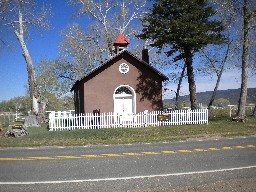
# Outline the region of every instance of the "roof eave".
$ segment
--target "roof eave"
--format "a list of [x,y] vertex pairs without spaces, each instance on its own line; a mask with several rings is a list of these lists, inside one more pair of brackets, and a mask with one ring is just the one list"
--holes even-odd
[[114,56],[105,61],[104,63],[94,69],[89,73],[85,76],[83,77],[79,80],[77,80],[71,89],[72,92],[75,88],[81,81],[95,72],[103,66],[105,65],[112,60],[116,58],[122,54],[126,52],[126,53],[130,55],[145,65],[160,76],[162,77],[163,81],[166,81],[170,79],[165,75],[150,65],[146,62],[134,55],[125,49],[126,50],[123,50]]

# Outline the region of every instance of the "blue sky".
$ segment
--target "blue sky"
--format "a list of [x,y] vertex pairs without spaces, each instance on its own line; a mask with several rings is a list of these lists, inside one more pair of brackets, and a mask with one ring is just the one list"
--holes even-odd
[[[48,58],[50,59],[58,57],[58,44],[61,40],[60,36],[60,32],[66,27],[68,23],[72,23],[74,21],[71,17],[73,11],[72,7],[68,6],[64,0],[47,0],[46,2],[51,4],[52,9],[53,13],[53,17],[51,17],[51,21],[52,29],[48,31],[44,31],[41,36],[37,31],[32,31],[30,38],[26,42],[27,46],[32,58],[34,65],[39,62],[41,58]],[[20,46],[17,40],[14,36],[14,34],[11,34],[12,36],[11,40],[12,44],[16,48],[7,49],[9,48],[4,48],[4,50],[0,50],[0,101],[5,100],[18,96],[22,96],[26,94],[27,80],[27,72],[25,60],[24,60]]]
[[[44,32],[43,36],[39,36],[37,32],[32,32],[29,40],[25,41],[32,57],[34,65],[39,62],[41,58],[46,58],[50,59],[57,58],[58,54],[58,44],[61,40],[60,33],[66,26],[75,21],[71,17],[73,12],[73,8],[67,5],[67,1],[61,0],[47,0],[46,2],[50,3],[52,7],[53,15],[51,22],[53,29]],[[7,100],[19,96],[23,96],[26,94],[27,78],[27,73],[26,64],[21,51],[20,46],[18,42],[13,35],[12,42],[16,49],[11,49],[5,48],[2,50],[0,50],[0,101]],[[220,90],[240,88],[240,71],[234,70],[233,71],[225,72],[219,87]],[[212,91],[216,82],[214,78],[206,77],[196,77],[197,92]],[[256,87],[256,76],[248,78],[248,87]],[[185,81],[182,86],[181,95],[188,94],[188,86]],[[174,97],[174,93],[169,91],[170,92],[165,93],[164,98],[170,98]],[[176,89],[176,85],[173,84],[168,85],[169,89]],[[81,18],[79,22],[83,21],[84,25],[87,22],[85,18]]]

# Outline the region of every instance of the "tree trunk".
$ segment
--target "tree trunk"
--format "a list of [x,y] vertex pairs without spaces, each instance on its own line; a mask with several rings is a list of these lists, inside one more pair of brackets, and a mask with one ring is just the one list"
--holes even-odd
[[247,77],[248,79],[247,71],[249,52],[249,21],[250,19],[248,7],[248,0],[245,0],[243,10],[244,10],[243,25],[243,33],[244,31],[243,39],[243,43],[242,62],[242,66],[241,85],[241,89],[239,102],[238,107],[237,118],[244,120],[245,118],[246,96],[247,98]]
[[224,69],[224,66],[226,62],[226,60],[228,53],[227,53],[224,61],[222,67],[221,65],[221,69],[217,75],[217,79],[216,84],[214,90],[212,94],[212,96],[208,105],[208,109],[212,106],[215,99],[216,95],[219,85]]
[[255,108],[254,106],[253,114],[251,115],[256,116],[256,102],[255,104]]
[[15,34],[21,46],[24,58],[25,58],[27,64],[28,78],[29,89],[30,97],[32,101],[32,107],[31,111],[33,115],[37,115],[39,111],[39,105],[40,93],[37,86],[35,76],[35,71],[33,65],[32,60],[26,45],[24,40],[23,23],[23,19],[22,14],[23,13],[19,12],[19,30],[15,30]]
[[179,95],[181,86],[182,80],[184,76],[186,67],[186,64],[184,64],[181,75],[179,79],[179,80],[176,93],[175,104],[175,109],[178,109],[179,107],[178,108],[179,104]]
[[25,120],[23,126],[25,129],[26,129],[30,127],[39,127],[39,122],[38,124],[37,116],[35,115],[30,115],[26,117],[25,116]]
[[196,86],[194,78],[193,65],[192,67],[193,61],[192,63],[193,57],[193,56],[191,52],[191,49],[187,48],[184,49],[185,57],[185,64],[187,68],[187,72],[189,88],[190,95],[191,109],[198,109],[199,107],[197,98],[196,93]]
[[21,46],[23,53],[23,55],[27,64],[28,80],[30,96],[32,101],[32,107],[31,111],[33,115],[38,115],[39,109],[39,104],[41,95],[35,78],[35,71],[33,65],[32,60],[26,45],[24,40],[23,23],[22,13],[20,11],[19,14],[19,30],[15,30],[15,34]]
[[225,55],[225,57],[222,63],[220,71],[217,70],[213,63],[214,62],[209,61],[211,62],[213,67],[216,69],[217,79],[214,90],[212,94],[212,96],[210,100],[208,105],[208,109],[210,109],[211,105],[212,106],[215,99],[216,95],[219,85],[222,75],[224,71],[224,67],[228,59],[228,57],[230,50],[230,46],[231,42],[229,38],[228,41],[228,45]]

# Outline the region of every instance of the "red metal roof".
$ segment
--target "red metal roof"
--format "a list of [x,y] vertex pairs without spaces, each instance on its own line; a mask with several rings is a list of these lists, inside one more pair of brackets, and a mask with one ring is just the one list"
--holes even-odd
[[123,36],[125,35],[119,34],[116,39],[114,43],[113,44],[114,46],[119,44],[124,45],[128,45],[129,43],[129,41]]

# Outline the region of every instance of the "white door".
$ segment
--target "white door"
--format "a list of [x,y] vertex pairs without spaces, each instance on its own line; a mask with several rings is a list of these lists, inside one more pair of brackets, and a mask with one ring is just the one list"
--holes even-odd
[[123,94],[115,98],[114,105],[114,109],[115,113],[121,114],[125,113],[126,114],[130,114],[134,111],[132,111],[133,105],[133,100],[131,95]]
[[121,121],[131,121],[133,117],[133,113],[135,113],[135,93],[134,91],[131,87],[127,86],[120,86],[115,90],[114,95],[114,105],[115,121],[116,121],[120,118]]
[[132,95],[125,94],[122,94],[122,97],[116,97],[114,103],[115,114],[119,116],[121,121],[130,121],[132,120],[133,106],[133,102]]
[[123,98],[123,113],[130,114],[132,114],[133,110],[132,112],[132,95],[131,97]]

